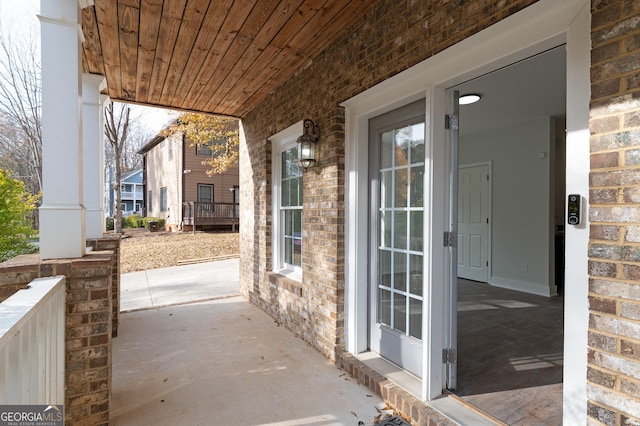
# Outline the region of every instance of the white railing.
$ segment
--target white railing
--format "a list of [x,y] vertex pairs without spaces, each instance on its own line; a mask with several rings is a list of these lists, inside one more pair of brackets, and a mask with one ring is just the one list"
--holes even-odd
[[11,404],[43,404],[60,405],[64,404],[65,323],[65,277],[57,276],[49,278],[40,278],[31,282],[28,289],[20,290],[0,304],[0,405]]
[[133,200],[142,201],[143,197],[143,192],[140,190],[136,191],[122,191],[121,194],[121,199],[126,200]]
[[135,214],[139,215],[137,216],[142,216],[142,211],[140,210],[123,210],[122,212],[122,216],[125,217]]

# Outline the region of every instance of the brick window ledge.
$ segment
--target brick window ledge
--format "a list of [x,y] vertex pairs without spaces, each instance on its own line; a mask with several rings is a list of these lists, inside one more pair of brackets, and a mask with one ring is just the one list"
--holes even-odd
[[287,290],[297,296],[302,297],[302,284],[297,281],[275,272],[266,273],[268,281],[273,284],[282,289]]

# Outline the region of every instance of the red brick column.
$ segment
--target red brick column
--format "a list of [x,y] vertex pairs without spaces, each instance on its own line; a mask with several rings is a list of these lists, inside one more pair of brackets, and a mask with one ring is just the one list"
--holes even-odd
[[112,341],[112,270],[114,252],[109,251],[94,251],[79,259],[65,259],[41,261],[38,255],[30,255],[20,256],[0,264],[0,282],[15,285],[26,285],[35,278],[62,275],[67,277],[65,321],[65,424],[70,425],[108,425],[111,387]]

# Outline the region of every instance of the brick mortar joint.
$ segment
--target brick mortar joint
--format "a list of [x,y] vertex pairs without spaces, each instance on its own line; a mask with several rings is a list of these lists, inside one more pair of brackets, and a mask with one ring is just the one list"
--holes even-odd
[[[623,284],[627,285],[631,284],[636,285],[640,285],[640,280],[632,280],[624,278],[614,277],[608,277],[589,275],[589,281],[603,281],[610,282],[618,284]],[[588,258],[588,260],[595,260],[592,258]],[[608,263],[614,263],[613,261]],[[603,259],[606,260],[608,259]]]

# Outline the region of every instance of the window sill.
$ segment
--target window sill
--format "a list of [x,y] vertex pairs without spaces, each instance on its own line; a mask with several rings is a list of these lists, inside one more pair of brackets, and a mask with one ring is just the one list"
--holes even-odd
[[287,290],[296,295],[302,298],[302,283],[279,273],[275,272],[267,272],[267,278],[270,283],[274,284],[280,288]]

